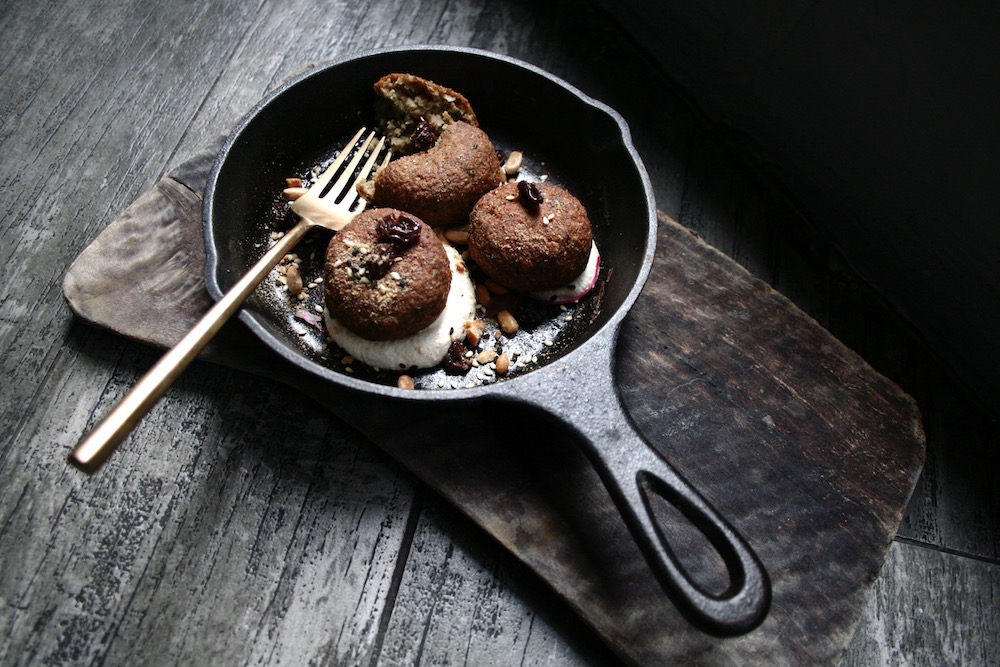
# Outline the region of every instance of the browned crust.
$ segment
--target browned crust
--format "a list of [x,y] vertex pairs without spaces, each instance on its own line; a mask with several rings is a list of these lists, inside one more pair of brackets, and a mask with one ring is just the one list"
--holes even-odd
[[[332,317],[349,329],[367,340],[394,340],[416,333],[431,324],[445,308],[451,280],[450,265],[442,242],[428,225],[419,220],[420,234],[416,245],[401,252],[392,261],[388,272],[372,281],[370,270],[359,273],[358,268],[364,268],[366,258],[379,254],[395,255],[388,243],[380,242],[376,225],[385,217],[403,212],[384,208],[364,211],[330,240],[326,255],[324,290],[327,309]],[[367,272],[368,280],[362,280]]]
[[470,215],[468,245],[470,256],[491,278],[515,291],[533,291],[557,288],[570,282],[586,269],[593,239],[591,225],[586,210],[578,199],[560,187],[544,183],[536,184],[544,198],[537,211],[531,211],[522,204],[518,196],[517,183],[508,183],[484,196],[476,205]]
[[476,127],[460,121],[447,127],[434,147],[425,152],[402,157],[391,162],[377,173],[369,187],[361,186],[362,194],[374,205],[391,207],[411,212],[432,227],[445,227],[465,224],[473,207],[482,196],[503,182],[505,177],[495,150],[487,134]]

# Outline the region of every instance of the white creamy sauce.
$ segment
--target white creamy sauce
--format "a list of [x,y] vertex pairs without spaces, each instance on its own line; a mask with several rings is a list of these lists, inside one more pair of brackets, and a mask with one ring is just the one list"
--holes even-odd
[[362,338],[333,319],[325,309],[323,315],[330,338],[346,352],[371,367],[387,370],[403,370],[409,368],[430,368],[441,362],[452,342],[464,338],[468,323],[475,318],[475,305],[474,286],[458,252],[451,245],[445,244],[452,274],[451,284],[445,308],[436,320],[426,328],[412,335],[400,339],[385,341],[372,341]]
[[592,289],[596,281],[600,265],[600,256],[595,242],[593,243],[585,270],[575,279],[566,285],[555,289],[538,291],[529,294],[533,298],[551,304],[563,304],[576,301]]

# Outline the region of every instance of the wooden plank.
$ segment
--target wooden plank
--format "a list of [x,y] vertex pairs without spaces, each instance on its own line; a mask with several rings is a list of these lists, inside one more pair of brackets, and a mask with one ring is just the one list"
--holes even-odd
[[[850,271],[822,253],[803,253],[800,227],[807,224],[787,202],[774,203],[767,184],[755,183],[739,198],[739,180],[714,179],[723,186],[702,190],[703,173],[740,171],[737,157],[715,148],[716,139],[696,140],[707,127],[611,19],[578,2],[540,6],[499,3],[390,2],[368,7],[341,5],[327,8],[317,25],[315,4],[293,1],[250,6],[225,2],[180,8],[173,3],[79,3],[55,13],[40,4],[8,3],[0,23],[4,51],[0,90],[5,112],[0,141],[6,159],[0,162],[2,257],[7,279],[0,289],[0,346],[4,375],[0,447],[0,634],[10,639],[0,650],[0,656],[53,654],[58,650],[99,650],[103,635],[113,635],[117,652],[141,635],[165,646],[168,624],[96,613],[71,636],[58,632],[94,562],[74,553],[75,535],[88,530],[117,534],[99,520],[112,514],[110,501],[89,503],[93,490],[60,488],[72,480],[60,455],[157,355],[109,334],[74,325],[57,290],[63,270],[81,249],[166,168],[196,154],[275,83],[313,61],[395,43],[437,41],[487,47],[543,65],[614,106],[627,117],[655,185],[658,204],[674,218],[679,216],[682,196],[720,197],[727,205],[703,207],[698,227],[755,272],[791,295],[799,280],[819,280],[822,289],[795,294],[796,302],[919,398],[932,440],[928,468],[903,527],[908,535],[985,554],[996,553],[997,489],[985,482],[976,451],[991,453],[992,422],[974,410],[936,419],[941,400],[962,401],[961,393],[925,389],[954,382],[948,375],[919,374],[936,363],[920,346],[899,345],[907,332],[893,313],[873,314],[870,295],[851,293]],[[274,406],[287,394],[285,388],[215,366],[208,372],[218,383],[207,382],[194,367],[143,432],[144,456],[182,471],[212,452],[222,417],[206,396],[246,393]],[[184,615],[185,600],[152,593],[148,575],[172,564],[170,552],[145,549],[130,561],[125,547],[116,571],[91,580],[127,595],[142,585],[149,607],[167,619]],[[154,505],[143,527],[171,522],[186,500],[182,493],[171,503]],[[327,645],[336,620],[307,627],[312,642]],[[968,613],[956,599],[942,611],[956,627],[969,623]],[[133,469],[104,474],[110,485],[131,489]],[[176,654],[190,659],[203,648],[202,640],[187,643]],[[303,447],[318,446],[322,434],[302,430]],[[458,540],[461,527],[439,531],[441,541]],[[928,641],[924,626],[912,626],[913,642]],[[27,589],[46,603],[27,605],[21,595]],[[213,426],[184,433],[205,417]],[[740,240],[748,222],[763,227]],[[996,636],[995,625],[986,625],[981,636]],[[798,253],[804,260],[784,261],[784,253]],[[552,654],[566,655],[557,637]],[[64,405],[48,407],[55,391]],[[638,82],[649,95],[632,95]],[[940,456],[947,471],[933,471]],[[41,558],[43,568],[27,568]]]
[[587,629],[575,615],[566,613],[565,606],[546,586],[506,553],[498,552],[493,542],[470,524],[466,518],[434,496],[426,497],[410,550],[410,556],[379,654],[379,665],[445,664],[494,665],[557,664],[561,665],[618,664],[618,658]]
[[[408,532],[413,486],[344,425],[328,420],[312,402],[244,376],[239,393],[230,390],[235,378],[215,367],[197,363],[171,391],[176,398],[153,409],[119,459],[121,466],[88,480],[67,469],[63,454],[93,419],[86,406],[74,400],[94,378],[83,372],[77,358],[95,355],[94,372],[115,362],[100,359],[108,334],[93,332],[79,351],[62,355],[60,363],[78,369],[35,406],[25,425],[25,441],[45,443],[44,450],[11,452],[4,469],[26,471],[3,486],[4,519],[0,533],[6,566],[0,569],[4,606],[0,626],[6,638],[1,654],[27,656],[39,662],[185,662],[196,656],[210,662],[359,662],[369,658],[388,596],[395,583],[397,557]],[[136,373],[152,360],[148,349],[125,356],[104,394],[106,403],[112,403],[137,380]]]
[[875,665],[1000,665],[1000,645],[995,631],[1000,625],[1000,607],[996,602],[1000,585],[1000,565],[906,543],[896,542],[890,550],[881,575],[869,595],[864,610],[863,620],[844,657],[843,667]]
[[[827,662],[840,653],[858,616],[859,595],[877,573],[922,461],[922,431],[912,402],[775,292],[664,215],[651,279],[624,329],[619,352],[619,378],[625,403],[641,430],[742,530],[772,537],[754,544],[775,578],[775,604],[763,628],[736,643],[713,645],[688,627],[665,600],[581,454],[569,444],[558,447],[559,426],[536,421],[527,427],[526,449],[478,435],[472,441],[450,431],[436,438],[426,425],[414,431],[412,422],[434,423],[429,406],[376,405],[373,398],[338,392],[326,404],[452,501],[523,560],[624,655],[639,662],[723,650],[734,658],[765,654],[775,662]],[[117,253],[101,238],[79,258],[67,278],[67,298],[73,303],[78,293],[114,304],[119,295],[88,288],[87,267],[108,265],[108,251],[119,261],[135,253]],[[166,290],[153,307],[190,324],[198,314],[195,302]],[[98,307],[115,318],[101,323],[128,336],[150,337],[141,322]],[[281,364],[263,370],[301,388],[322,387]],[[168,244],[186,242],[184,234],[150,236],[169,245],[158,251],[162,257],[198,257]],[[448,406],[451,420],[468,421],[490,406]],[[197,272],[165,261],[157,282]],[[119,224],[142,226],[148,204],[140,202]],[[684,533],[677,538],[681,553],[698,553],[698,540]],[[711,562],[694,558],[688,566],[712,580]],[[394,420],[365,420],[363,414],[392,409]],[[142,271],[134,271],[136,291],[145,290]],[[182,172],[193,178],[205,173],[195,165]],[[567,530],[567,518],[573,517],[585,529]],[[558,467],[565,481],[553,487],[552,479]],[[519,535],[524,526],[533,526],[530,541]],[[122,237],[113,226],[106,234],[114,240]],[[158,215],[145,224],[163,228]],[[752,480],[749,486],[733,485],[738,478]],[[195,214],[180,217],[197,225]]]
[[328,424],[313,405],[247,376],[196,363],[136,432],[125,466],[89,481],[67,470],[64,453],[155,359],[157,352],[74,323],[58,291],[65,268],[92,237],[165,171],[218,75],[218,66],[254,18],[252,4],[207,3],[194,7],[121,3],[80,3],[53,13],[50,7],[13,2],[3,8],[3,112],[1,184],[4,281],[0,289],[0,340],[4,377],[0,425],[0,508],[0,662],[53,663],[201,661],[213,657],[222,662],[335,660],[349,663],[365,659],[395,579],[398,547],[406,539],[413,485],[345,426]]

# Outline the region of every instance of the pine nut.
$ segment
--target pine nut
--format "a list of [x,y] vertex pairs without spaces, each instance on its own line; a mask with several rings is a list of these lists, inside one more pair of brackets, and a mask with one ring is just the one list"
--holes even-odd
[[446,240],[453,244],[464,245],[468,244],[468,231],[464,229],[449,229],[444,232],[444,236]]
[[289,293],[293,296],[297,296],[301,293],[303,286],[302,278],[295,264],[289,264],[286,269],[285,278]]
[[492,279],[487,279],[485,282],[486,287],[492,294],[503,295],[509,292],[508,288]]
[[485,307],[489,304],[491,297],[490,293],[486,286],[481,283],[476,283],[475,292],[476,301]]
[[509,337],[517,333],[519,325],[513,315],[507,310],[502,310],[497,315],[497,319],[501,330]]
[[497,357],[496,362],[496,371],[497,375],[502,375],[506,374],[509,369],[509,358],[507,353],[503,353]]
[[521,167],[523,157],[521,151],[512,151],[503,166],[503,170],[507,176],[511,176],[517,173]]

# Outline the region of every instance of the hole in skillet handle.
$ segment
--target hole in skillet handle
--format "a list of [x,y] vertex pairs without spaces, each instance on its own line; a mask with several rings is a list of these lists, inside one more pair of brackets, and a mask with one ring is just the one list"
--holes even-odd
[[[717,637],[731,637],[751,632],[765,620],[771,605],[771,585],[766,570],[751,547],[708,501],[645,440],[624,410],[613,381],[612,352],[616,335],[613,327],[592,338],[580,349],[555,363],[509,383],[493,387],[497,394],[521,403],[523,407],[546,412],[579,437],[573,438],[590,460],[656,580],[678,610],[695,627]],[[725,565],[729,584],[722,593],[712,594],[691,575],[700,567],[686,568],[675,551],[687,542],[682,537],[697,529]],[[669,503],[677,512],[658,512],[655,504]]]
[[[762,623],[770,607],[771,591],[769,578],[761,562],[746,542],[715,509],[656,452],[646,445],[622,457],[604,456],[613,480],[606,480],[612,493],[621,497],[620,509],[634,536],[643,547],[651,567],[664,588],[689,621],[707,633],[722,637],[741,635],[751,631]],[[670,504],[707,539],[724,563],[729,575],[729,584],[725,591],[714,595],[695,580],[679,559],[668,536],[668,530],[658,519],[653,504],[653,500],[661,500]]]

